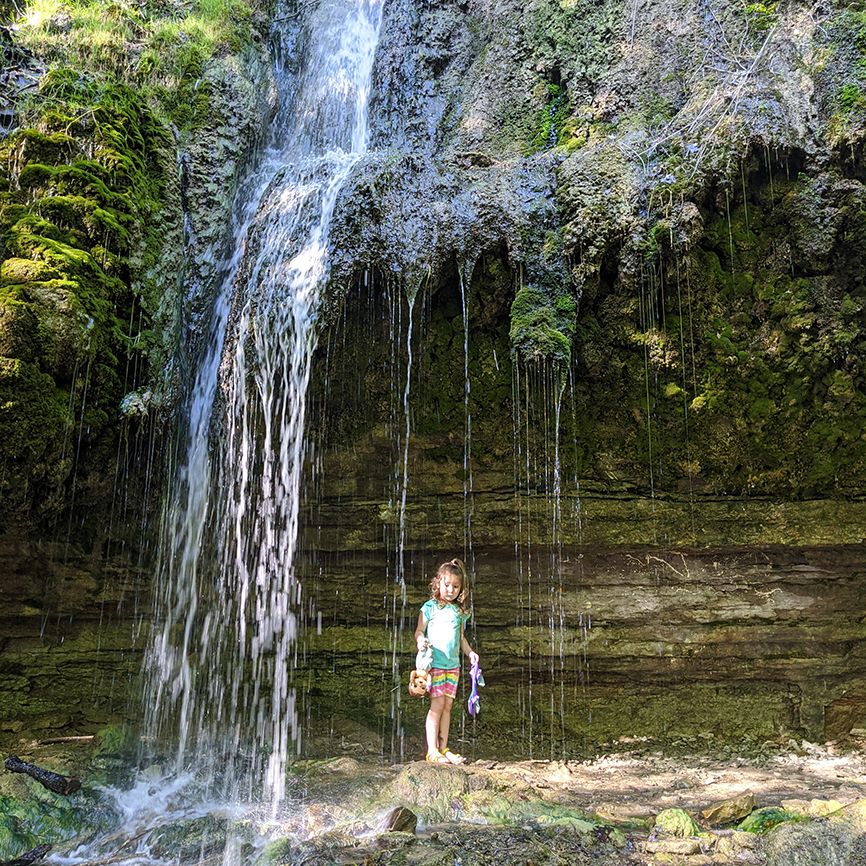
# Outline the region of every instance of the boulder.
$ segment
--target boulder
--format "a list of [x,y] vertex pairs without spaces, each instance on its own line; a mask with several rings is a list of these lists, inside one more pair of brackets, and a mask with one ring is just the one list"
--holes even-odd
[[646,841],[645,846],[647,853],[658,853],[684,855],[687,856],[701,853],[701,847],[699,839],[681,838],[664,838],[653,841]]
[[695,821],[684,809],[672,808],[660,812],[656,817],[653,833],[681,838],[699,836],[700,829]]
[[755,809],[756,801],[753,792],[746,792],[738,796],[714,803],[702,811],[703,818],[712,826],[726,824],[743,819]]
[[381,829],[385,832],[406,832],[414,834],[417,826],[417,816],[409,809],[402,806],[398,806],[389,811],[386,815],[381,824]]
[[827,800],[815,799],[809,800],[792,799],[781,801],[782,808],[791,813],[808,817],[826,817],[844,808],[844,804],[837,800]]

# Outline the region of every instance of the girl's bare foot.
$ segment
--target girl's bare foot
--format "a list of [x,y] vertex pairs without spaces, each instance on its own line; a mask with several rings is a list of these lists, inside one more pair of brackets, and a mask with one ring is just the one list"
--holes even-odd
[[442,753],[445,758],[449,763],[458,765],[466,763],[466,759],[461,755],[452,751],[446,747]]

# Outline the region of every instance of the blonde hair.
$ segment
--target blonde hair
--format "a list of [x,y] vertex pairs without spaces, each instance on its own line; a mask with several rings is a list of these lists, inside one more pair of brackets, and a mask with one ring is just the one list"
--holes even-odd
[[461,590],[454,602],[465,612],[465,602],[469,595],[469,582],[466,567],[460,559],[455,558],[440,565],[431,581],[430,586],[431,597],[439,603],[443,603],[439,590],[440,581],[444,576],[459,577],[461,581]]

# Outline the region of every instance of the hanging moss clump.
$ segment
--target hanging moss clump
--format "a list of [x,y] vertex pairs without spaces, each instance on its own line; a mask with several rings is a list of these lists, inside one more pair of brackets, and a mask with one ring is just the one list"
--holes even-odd
[[511,307],[511,323],[510,336],[513,349],[527,359],[548,359],[568,364],[570,360],[576,309],[576,301],[568,294],[560,294],[552,298],[539,286],[529,284],[519,290]]
[[562,231],[547,231],[542,238],[534,237],[526,241],[527,256],[526,267],[529,279],[517,292],[511,307],[510,336],[512,351],[527,361],[550,361],[566,369],[571,360],[571,354],[576,325],[577,301],[572,291],[563,253]]

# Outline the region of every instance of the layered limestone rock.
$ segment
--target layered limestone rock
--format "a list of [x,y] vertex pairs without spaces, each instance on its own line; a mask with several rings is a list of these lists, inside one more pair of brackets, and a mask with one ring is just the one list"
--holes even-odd
[[[845,736],[863,723],[863,643],[856,619],[866,474],[864,343],[863,15],[850,7],[727,3],[520,0],[413,3],[387,2],[372,105],[372,146],[340,197],[332,237],[332,268],[310,393],[310,479],[304,501],[304,590],[309,629],[299,677],[312,733],[349,715],[376,743],[420,735],[420,711],[399,706],[390,672],[435,562],[463,551],[477,575],[476,634],[492,675],[485,696],[486,742],[515,754],[588,752],[619,737],[734,743]],[[251,43],[231,43],[164,95],[165,116],[133,88],[68,75],[48,79],[43,94],[79,99],[75,125],[34,102],[33,123],[4,141],[2,316],[4,506],[20,529],[8,534],[3,655],[6,731],[88,729],[121,712],[122,692],[111,685],[138,665],[138,612],[148,605],[137,548],[158,533],[138,507],[162,487],[147,474],[162,441],[120,417],[145,413],[164,395],[176,400],[199,352],[226,243],[231,197],[275,101],[264,44],[268,24],[260,10],[249,22]],[[303,3],[281,15],[281,61],[291,67],[303,30]],[[130,41],[142,75],[161,58]],[[90,675],[108,685],[90,702],[84,685]],[[45,543],[31,541],[37,518],[50,526]],[[137,467],[115,484],[117,465]]]

